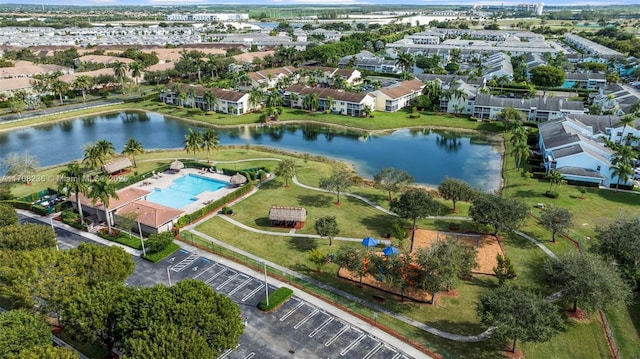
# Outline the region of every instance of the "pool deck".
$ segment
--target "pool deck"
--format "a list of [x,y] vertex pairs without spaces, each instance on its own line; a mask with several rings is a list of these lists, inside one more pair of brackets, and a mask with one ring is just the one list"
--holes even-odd
[[[131,186],[142,188],[153,192],[154,188],[164,189],[172,185],[173,181],[181,177],[191,174],[228,183],[230,178],[230,176],[217,173],[205,172],[192,168],[185,168],[176,173],[172,173],[169,171],[157,174],[156,177],[150,177],[141,182],[137,183]],[[178,209],[187,213],[191,213],[206,206],[207,204],[223,197],[229,193],[234,191],[237,188],[229,185],[216,191],[205,191],[195,197],[199,199],[198,200]]]

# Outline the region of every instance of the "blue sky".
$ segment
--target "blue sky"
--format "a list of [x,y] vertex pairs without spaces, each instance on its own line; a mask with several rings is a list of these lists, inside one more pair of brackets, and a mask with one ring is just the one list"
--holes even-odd
[[[282,6],[301,5],[355,5],[378,4],[399,4],[422,5],[441,5],[444,3],[440,0],[220,0],[215,1],[211,0],[86,0],[82,1],[72,0],[16,0],[10,1],[4,0],[0,0],[0,4],[23,3],[23,4],[68,5],[93,6],[108,5],[159,5],[163,6],[180,5],[210,5],[233,4],[262,5],[278,5]],[[636,5],[640,4],[639,0],[542,0],[547,5],[610,5],[619,4]],[[448,5],[469,5],[477,3],[490,4],[516,4],[528,2],[532,3],[537,1],[510,0],[505,1],[495,0],[454,0],[445,3]]]

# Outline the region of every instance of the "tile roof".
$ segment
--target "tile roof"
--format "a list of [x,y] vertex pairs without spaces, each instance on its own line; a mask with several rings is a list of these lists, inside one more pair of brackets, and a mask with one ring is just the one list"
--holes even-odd
[[112,56],[100,55],[86,55],[76,58],[79,62],[91,63],[112,64],[118,61],[127,64],[133,63],[135,61],[128,58]]
[[138,215],[138,219],[142,225],[144,224],[150,227],[157,228],[169,222],[178,217],[185,212],[157,204],[143,200],[139,200],[127,204],[116,211],[116,215],[123,215],[129,213],[134,213]]
[[191,85],[179,83],[173,83],[171,82],[167,84],[167,88],[170,90],[176,85],[180,86],[184,91],[188,91],[190,87],[193,88],[197,96],[202,96],[205,91],[210,91],[215,95],[216,99],[229,101],[233,102],[237,102],[241,100],[244,96],[249,96],[245,93],[232,90],[215,88],[205,88],[200,85]]
[[556,168],[556,171],[562,174],[567,175],[572,175],[584,177],[588,177],[600,179],[605,179],[606,177],[601,174],[593,169],[577,167],[569,166],[563,166],[565,167]]
[[[118,199],[111,197],[109,200],[109,210],[116,209],[126,204],[139,199],[147,195],[152,192],[147,190],[135,187],[129,187],[117,191]],[[88,206],[99,209],[104,210],[104,206],[101,200],[98,199],[93,205],[93,199],[89,198],[80,192],[79,196],[79,200],[83,206]]]
[[338,90],[327,88],[315,88],[307,87],[300,85],[292,85],[286,91],[291,92],[304,96],[308,95],[312,93],[316,93],[320,99],[326,99],[330,97],[337,101],[342,101],[356,103],[361,103],[369,94],[349,92],[348,91]]
[[425,85],[422,81],[415,79],[400,82],[396,86],[381,88],[378,91],[388,96],[393,99],[401,98],[402,97],[421,90]]

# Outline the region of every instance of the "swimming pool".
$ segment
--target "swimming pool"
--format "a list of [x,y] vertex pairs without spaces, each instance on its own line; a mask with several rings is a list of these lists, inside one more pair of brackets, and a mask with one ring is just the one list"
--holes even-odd
[[198,200],[196,197],[203,192],[208,191],[213,192],[225,187],[228,183],[191,174],[176,179],[169,187],[162,189],[156,188],[147,196],[146,200],[155,203],[177,209],[180,209]]

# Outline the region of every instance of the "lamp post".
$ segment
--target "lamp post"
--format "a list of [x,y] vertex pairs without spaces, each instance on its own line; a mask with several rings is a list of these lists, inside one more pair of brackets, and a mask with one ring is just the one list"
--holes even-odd
[[56,250],[60,251],[59,250],[59,248],[57,236],[54,225],[53,224],[53,218],[50,218],[50,222],[51,228],[52,228],[56,243]]
[[265,260],[264,265],[265,286],[266,302],[267,308],[269,305],[269,296],[267,278],[267,264]]
[[170,288],[172,285],[170,274],[170,270],[172,266],[171,265],[167,267],[167,270],[168,282]]
[[146,256],[146,253],[143,239],[143,235],[141,229],[141,227],[139,219],[138,220],[137,222],[140,236],[141,245],[142,245],[143,256]]

